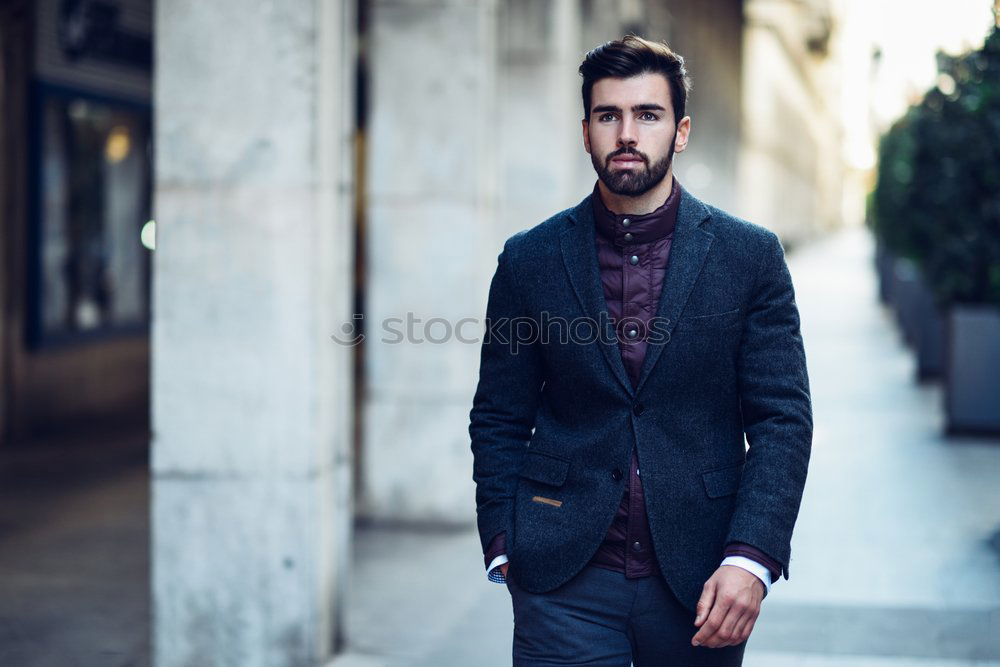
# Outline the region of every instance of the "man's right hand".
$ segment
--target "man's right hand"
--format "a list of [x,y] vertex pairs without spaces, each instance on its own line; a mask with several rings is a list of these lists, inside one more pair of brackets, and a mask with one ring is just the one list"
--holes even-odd
[[497,567],[501,570],[502,575],[503,574],[506,578],[507,575],[507,571],[509,566],[509,561],[508,563],[504,563]]

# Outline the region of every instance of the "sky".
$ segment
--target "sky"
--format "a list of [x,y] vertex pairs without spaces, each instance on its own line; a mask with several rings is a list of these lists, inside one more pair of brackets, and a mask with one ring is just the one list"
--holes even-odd
[[[842,73],[841,108],[845,134],[845,157],[849,166],[860,169],[870,169],[875,163],[875,142],[882,131],[935,83],[937,76],[935,53],[939,48],[953,55],[981,46],[994,21],[991,0],[955,0],[924,2],[909,0],[838,0],[840,20],[838,41],[841,52]],[[871,55],[876,48],[882,52],[877,67]]]

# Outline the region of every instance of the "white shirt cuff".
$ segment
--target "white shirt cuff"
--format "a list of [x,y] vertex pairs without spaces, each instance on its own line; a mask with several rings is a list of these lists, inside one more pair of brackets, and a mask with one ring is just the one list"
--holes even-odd
[[755,575],[764,583],[765,591],[765,595],[770,592],[771,582],[771,575],[769,569],[765,566],[752,559],[742,556],[728,556],[723,559],[721,565],[731,565],[739,567],[748,571]]

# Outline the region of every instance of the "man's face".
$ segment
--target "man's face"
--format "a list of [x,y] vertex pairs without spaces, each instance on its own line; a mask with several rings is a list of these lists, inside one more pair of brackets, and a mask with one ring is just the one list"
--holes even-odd
[[612,193],[627,196],[640,196],[658,185],[669,172],[674,152],[682,152],[686,147],[690,121],[689,117],[683,118],[679,124],[675,124],[668,82],[663,75],[651,73],[627,78],[604,78],[595,82],[592,89],[590,115],[583,122],[584,144],[599,178]]

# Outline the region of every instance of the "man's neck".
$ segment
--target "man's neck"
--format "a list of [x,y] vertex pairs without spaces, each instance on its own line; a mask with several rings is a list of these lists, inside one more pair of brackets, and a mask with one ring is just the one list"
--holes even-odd
[[639,196],[618,195],[610,191],[602,181],[598,180],[598,186],[602,200],[606,207],[615,214],[622,214],[641,215],[653,212],[663,204],[672,192],[673,182],[672,165],[664,178],[656,187]]

